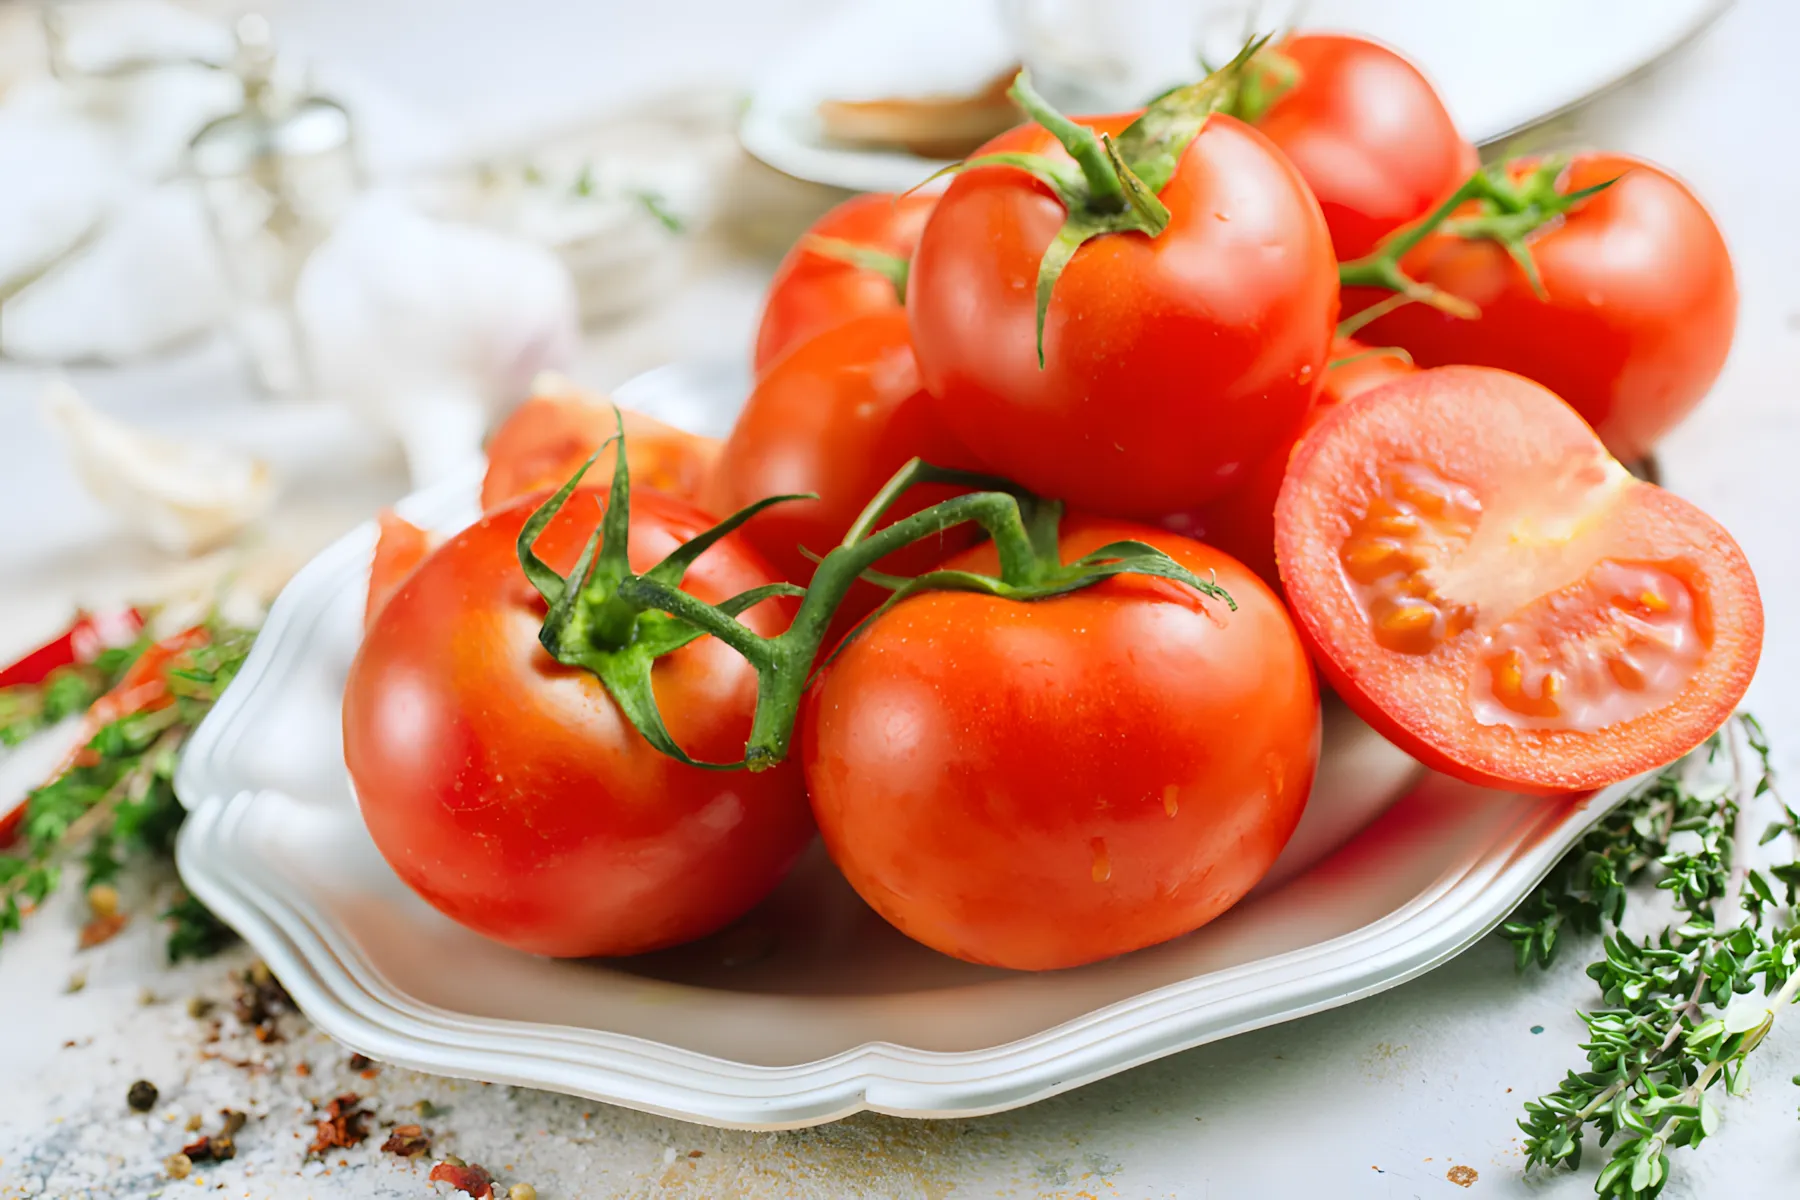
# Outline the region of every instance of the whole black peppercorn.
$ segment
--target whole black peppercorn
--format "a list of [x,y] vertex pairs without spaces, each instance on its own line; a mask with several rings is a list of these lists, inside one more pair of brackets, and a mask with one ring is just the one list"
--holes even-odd
[[130,1085],[127,1095],[128,1106],[135,1112],[147,1112],[155,1105],[159,1094],[155,1085],[149,1081],[140,1079]]

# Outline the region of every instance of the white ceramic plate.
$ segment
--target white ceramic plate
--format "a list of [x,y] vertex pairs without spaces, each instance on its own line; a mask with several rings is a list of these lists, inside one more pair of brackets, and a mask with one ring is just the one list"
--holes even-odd
[[[1459,127],[1477,144],[1491,144],[1600,94],[1681,47],[1730,6],[1731,0],[1519,0],[1495,7],[1448,3],[1438,0],[1257,0],[1188,0],[1193,14],[1261,7],[1277,22],[1297,8],[1302,27],[1357,31],[1393,45],[1417,62],[1439,88]],[[901,152],[853,149],[826,143],[815,111],[837,81],[856,74],[901,81],[938,69],[929,56],[917,62],[921,46],[958,44],[964,22],[980,37],[993,22],[987,7],[1003,0],[982,0],[951,6],[903,0],[865,0],[785,57],[755,88],[740,123],[740,140],[750,153],[777,169],[803,179],[857,191],[899,191],[913,186],[947,164]]]
[[[775,1128],[823,1122],[863,1109],[922,1116],[971,1115],[1025,1104],[1171,1052],[1364,997],[1425,971],[1460,951],[1497,923],[1612,796],[1584,802],[1510,796],[1429,777],[1337,705],[1328,709],[1324,766],[1301,828],[1264,885],[1222,919],[1179,941],[1077,970],[1035,975],[968,966],[909,942],[864,908],[816,846],[777,894],[732,929],[688,947],[627,961],[548,961],[513,952],[458,928],[411,894],[379,857],[362,824],[342,767],[339,707],[344,674],[357,646],[373,528],[359,529],[320,555],[282,593],[245,669],[192,740],[176,784],[190,811],[177,856],[187,886],[256,946],[311,1019],[351,1047],[380,1059],[438,1073],[549,1088],[711,1124]],[[653,372],[618,392],[621,401],[694,426],[718,428],[744,393],[740,369],[683,367]],[[400,511],[433,529],[455,529],[476,515],[474,474],[409,498]]]

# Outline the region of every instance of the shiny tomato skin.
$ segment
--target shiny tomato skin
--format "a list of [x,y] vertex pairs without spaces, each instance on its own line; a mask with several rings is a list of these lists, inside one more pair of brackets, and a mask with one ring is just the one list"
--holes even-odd
[[[744,526],[744,534],[788,580],[803,584],[811,581],[815,564],[801,550],[823,555],[837,544],[871,498],[913,456],[943,466],[966,466],[967,452],[949,435],[921,384],[903,311],[896,309],[859,316],[821,334],[787,354],[759,380],[722,451],[707,492],[708,508],[728,514],[767,496],[813,492],[819,500],[788,502],[765,511]],[[922,572],[975,540],[979,528],[969,524],[884,558],[880,569],[900,573]],[[951,488],[916,487],[891,509],[885,525],[955,494]]]
[[[774,887],[813,834],[799,770],[788,764],[761,773],[705,771],[660,755],[626,721],[595,676],[554,662],[536,642],[545,607],[520,572],[513,543],[536,502],[529,499],[486,515],[431,554],[381,610],[350,669],[343,709],[346,760],[369,832],[396,874],[437,910],[478,933],[526,952],[560,957],[633,954],[699,937],[735,919]],[[657,661],[652,684],[675,742],[703,761],[740,759],[755,700],[755,673],[725,645],[706,637]],[[642,571],[712,523],[698,508],[647,490],[632,496],[630,562]],[[776,573],[751,548],[729,537],[699,557],[683,587],[709,602],[773,580]],[[543,533],[538,550],[554,568],[567,572],[604,509],[604,494],[583,488]],[[790,601],[766,602],[743,618],[762,634],[776,634],[792,616]]]
[[828,329],[858,315],[899,309],[902,302],[891,281],[881,273],[858,267],[809,248],[806,239],[817,236],[836,239],[909,259],[938,196],[936,188],[897,196],[885,193],[861,194],[839,204],[820,218],[782,259],[773,278],[760,321],[753,359],[753,369],[758,376],[792,349]]
[[[1260,462],[1241,486],[1212,503],[1198,509],[1167,515],[1159,523],[1165,528],[1215,546],[1251,568],[1265,583],[1279,592],[1281,588],[1274,547],[1274,508],[1286,473],[1293,444]],[[1321,421],[1329,407],[1417,369],[1401,353],[1365,346],[1351,339],[1335,340],[1314,408],[1307,414],[1300,436]]]
[[[1683,183],[1652,164],[1618,154],[1586,154],[1573,157],[1558,184],[1564,193],[1616,178],[1612,186],[1526,238],[1546,296],[1536,295],[1521,267],[1496,242],[1435,234],[1406,256],[1402,265],[1410,275],[1473,302],[1481,316],[1463,320],[1419,304],[1407,305],[1371,323],[1358,335],[1372,343],[1403,346],[1421,366],[1471,364],[1498,367],[1534,379],[1564,399],[1592,425],[1613,454],[1624,461],[1638,461],[1705,396],[1724,366],[1734,334],[1738,301],[1734,272],[1723,236],[1703,205]],[[1372,296],[1346,295],[1346,308],[1366,308]],[[1519,175],[1536,165],[1523,159],[1512,168]]]
[[[1318,697],[1312,669],[1280,602],[1250,572],[1219,552],[1163,531],[1110,520],[1075,520],[1061,538],[1065,559],[1125,537],[1154,543],[1204,578],[1213,571],[1239,604],[1236,613],[1171,581],[1126,576],[1056,599],[1019,603],[963,592],[924,593],[895,606],[847,644],[813,689],[803,710],[801,745],[814,809],[828,849],[858,893],[898,929],[938,951],[969,961],[1032,971],[1076,966],[1181,936],[1227,910],[1262,877],[1292,832],[1306,801],[1319,750]],[[993,550],[984,545],[947,564],[992,570]]]
[[1286,40],[1279,49],[1299,71],[1299,81],[1256,121],[1256,126],[1293,162],[1320,203],[1339,261],[1368,255],[1387,234],[1427,213],[1453,193],[1477,169],[1477,152],[1460,134],[1437,92],[1409,60],[1379,43],[1357,36],[1304,32]]
[[[1103,235],[1080,247],[1058,281],[1047,311],[1042,369],[1036,353],[1035,291],[1039,262],[1066,215],[1045,184],[1017,168],[980,166],[957,176],[932,214],[915,254],[907,305],[920,368],[948,428],[992,471],[1084,510],[1146,519],[1203,503],[1231,488],[1298,430],[1324,366],[1337,306],[1336,270],[1323,217],[1296,170],[1263,136],[1230,116],[1214,115],[1190,144],[1160,196],[1172,217],[1156,239],[1137,233]],[[989,143],[982,152],[1020,151],[1067,159],[1051,135],[1036,125],[1020,127]],[[1132,119],[1127,115],[1083,119],[1092,129],[1117,135]]]
[[591,455],[601,454],[583,478],[583,485],[603,488],[610,480],[617,449],[601,447],[620,430],[616,412],[622,416],[632,488],[653,488],[697,503],[719,449],[718,441],[680,430],[655,418],[576,393],[533,395],[517,407],[488,440],[486,451],[489,463],[479,498],[484,512],[500,508],[523,496],[558,490]]
[[411,573],[430,553],[434,542],[430,533],[406,520],[390,509],[384,509],[377,516],[377,541],[372,560],[369,585],[365,605],[364,628],[372,624],[383,606]]
[[[1764,619],[1756,581],[1739,547],[1717,523],[1683,499],[1627,475],[1575,412],[1539,385],[1510,373],[1480,367],[1444,367],[1404,377],[1333,408],[1296,448],[1276,509],[1277,553],[1289,606],[1325,680],[1363,719],[1428,766],[1472,783],[1548,794],[1601,787],[1663,765],[1698,745],[1727,719],[1747,688],[1760,654]],[[1382,642],[1379,608],[1358,597],[1354,549],[1369,540],[1397,472],[1429,487],[1480,513],[1466,532],[1440,523],[1428,543],[1397,535],[1399,547],[1426,563],[1422,573],[1384,575],[1376,584],[1394,597],[1428,596],[1444,611],[1464,610],[1417,647]],[[1525,667],[1565,672],[1554,690],[1540,683],[1501,700],[1503,649],[1537,642]],[[1652,624],[1672,599],[1692,611],[1674,637]],[[1655,586],[1623,594],[1608,586],[1607,573],[1648,576]],[[1619,718],[1581,724],[1580,706],[1622,705]],[[1685,647],[1692,661],[1676,663],[1670,647]],[[1642,680],[1674,664],[1652,687]],[[1458,548],[1436,554],[1430,542]],[[1633,626],[1656,636],[1633,638]]]

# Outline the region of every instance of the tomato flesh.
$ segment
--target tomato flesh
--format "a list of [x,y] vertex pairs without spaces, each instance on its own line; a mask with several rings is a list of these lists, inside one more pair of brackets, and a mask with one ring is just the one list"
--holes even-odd
[[1548,391],[1520,377],[1484,368],[1444,367],[1392,382],[1332,411],[1298,447],[1277,504],[1277,553],[1290,604],[1328,679],[1364,718],[1430,765],[1475,782],[1550,792],[1601,786],[1669,761],[1697,744],[1721,724],[1746,689],[1760,651],[1763,619],[1756,584],[1742,553],[1721,528],[1692,505],[1628,475],[1575,413]]
[[[827,847],[856,890],[883,916],[915,940],[965,960],[1023,969],[1050,969],[1090,962],[1183,935],[1227,910],[1263,876],[1294,829],[1310,788],[1320,742],[1317,688],[1304,651],[1278,599],[1244,567],[1211,548],[1166,532],[1119,522],[1076,519],[1061,537],[1065,560],[1127,537],[1154,543],[1203,578],[1213,573],[1238,603],[1237,612],[1168,580],[1126,575],[1065,596],[1023,603],[963,592],[926,592],[896,605],[845,646],[807,698],[801,739],[809,791]],[[984,545],[948,561],[949,567],[993,571],[994,550]]]

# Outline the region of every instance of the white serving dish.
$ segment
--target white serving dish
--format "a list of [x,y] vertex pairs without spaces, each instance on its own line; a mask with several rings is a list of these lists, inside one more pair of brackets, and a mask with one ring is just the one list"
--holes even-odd
[[[970,966],[906,941],[861,904],[816,846],[776,895],[734,928],[692,946],[628,961],[552,961],[519,954],[460,929],[412,895],[381,860],[361,823],[342,765],[339,708],[343,678],[358,641],[373,528],[362,527],[322,553],[282,593],[246,667],[192,740],[176,783],[190,814],[177,847],[180,871],[191,890],[253,943],[314,1022],[361,1053],[431,1072],[554,1089],[709,1124],[764,1128],[806,1126],[866,1109],[916,1116],[970,1115],[1023,1105],[1177,1050],[1362,998],[1433,968],[1484,935],[1530,888],[1618,790],[1585,801],[1515,796],[1430,777],[1335,704],[1328,708],[1324,765],[1302,828],[1260,889],[1213,925],[1169,944],[1080,969],[1037,975]],[[618,392],[620,401],[696,427],[719,427],[744,391],[737,369],[682,367],[650,373]],[[476,515],[474,474],[411,497],[400,511],[433,528],[452,530]]]

